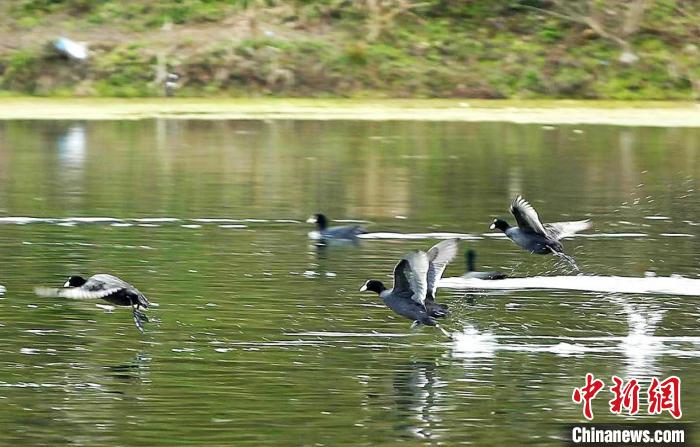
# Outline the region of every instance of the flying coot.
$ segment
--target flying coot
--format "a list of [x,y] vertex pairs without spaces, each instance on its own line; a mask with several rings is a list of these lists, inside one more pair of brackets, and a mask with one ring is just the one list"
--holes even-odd
[[359,291],[372,291],[378,294],[387,306],[398,314],[414,322],[413,326],[421,324],[436,327],[449,337],[449,333],[439,326],[436,319],[447,315],[447,307],[434,302],[438,282],[447,265],[455,257],[457,250],[457,239],[450,239],[437,244],[426,253],[422,251],[414,251],[403,257],[394,268],[394,285],[393,289],[387,289],[381,281],[368,279]]
[[496,218],[490,226],[491,230],[496,228],[504,232],[506,236],[523,249],[535,254],[553,254],[566,260],[578,271],[578,267],[572,258],[565,254],[559,240],[591,227],[590,220],[542,224],[536,211],[522,196],[517,196],[511,203],[510,210],[516,220],[518,227],[511,227],[506,221]]
[[472,249],[466,250],[466,260],[467,272],[461,276],[463,278],[470,279],[493,280],[498,280],[507,278],[507,275],[501,272],[497,271],[489,271],[481,272],[475,270],[475,264],[476,252]]
[[137,288],[115,276],[107,274],[97,274],[86,279],[80,276],[71,276],[61,288],[36,287],[35,291],[38,296],[70,298],[75,299],[101,299],[119,306],[131,306],[135,324],[139,331],[143,333],[143,322],[149,321],[146,315],[138,309],[142,308],[146,309],[150,306],[147,299]]

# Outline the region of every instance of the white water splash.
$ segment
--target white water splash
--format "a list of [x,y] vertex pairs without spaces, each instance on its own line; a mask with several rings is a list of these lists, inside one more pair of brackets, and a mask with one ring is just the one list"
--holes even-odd
[[480,333],[477,329],[472,326],[468,326],[461,332],[456,332],[452,333],[453,341],[453,356],[459,358],[486,358],[493,357],[496,351],[499,347],[496,337],[492,334],[488,333]]
[[376,232],[374,233],[370,233],[358,235],[358,238],[367,239],[399,239],[403,240],[426,239],[447,239],[458,238],[464,240],[478,240],[483,238],[477,235],[462,233],[439,232],[427,233],[407,233],[381,232]]
[[356,332],[341,332],[319,331],[312,331],[310,332],[304,332],[284,333],[285,336],[302,336],[325,337],[337,338],[348,337],[384,337],[389,338],[410,336],[412,334],[406,333],[377,333],[373,332],[369,333],[365,332],[360,333]]
[[621,296],[614,296],[609,299],[621,307],[627,318],[629,329],[628,335],[622,339],[619,346],[625,356],[627,368],[627,376],[632,377],[642,377],[652,375],[657,369],[655,363],[656,358],[665,352],[666,348],[662,339],[654,336],[667,310],[654,303],[634,303]]
[[693,296],[700,295],[700,279],[693,279],[681,277],[633,277],[611,276],[577,275],[579,276],[538,276],[522,278],[509,278],[495,281],[471,278],[455,277],[443,278],[438,285],[446,288],[459,289],[508,290],[543,289],[572,290],[611,293],[662,294]]

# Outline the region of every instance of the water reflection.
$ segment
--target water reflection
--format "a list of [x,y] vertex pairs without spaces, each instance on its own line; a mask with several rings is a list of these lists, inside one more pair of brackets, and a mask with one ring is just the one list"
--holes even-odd
[[133,384],[150,383],[149,374],[149,366],[151,359],[150,355],[140,352],[135,354],[132,360],[126,363],[114,365],[107,365],[103,367],[108,376],[118,381]]
[[404,367],[397,367],[393,382],[393,391],[398,419],[405,422],[399,424],[398,429],[406,430],[418,437],[429,439],[439,439],[435,428],[442,420],[439,414],[441,405],[440,393],[445,384],[440,380],[439,370],[434,362],[416,361],[410,363]]
[[84,125],[80,124],[73,124],[57,137],[57,147],[62,169],[82,171],[86,158],[86,151],[87,147],[86,140],[86,130]]

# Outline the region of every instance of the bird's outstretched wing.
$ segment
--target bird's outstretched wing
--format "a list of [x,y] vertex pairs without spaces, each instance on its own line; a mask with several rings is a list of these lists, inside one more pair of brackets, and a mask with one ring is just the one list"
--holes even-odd
[[547,236],[546,230],[534,208],[523,197],[519,195],[511,202],[510,210],[517,222],[519,228],[524,231],[539,234],[543,236]]
[[132,303],[148,309],[150,304],[146,297],[135,287],[131,284],[113,275],[107,274],[97,274],[90,277],[82,287],[84,289],[90,290],[113,289],[117,288],[123,290],[128,291],[131,296],[136,296],[136,302]]
[[123,290],[122,288],[111,288],[92,291],[77,287],[73,288],[59,288],[37,287],[35,289],[36,295],[44,297],[60,297],[64,298],[86,300],[103,298]]
[[455,238],[442,241],[435,245],[427,252],[429,263],[429,267],[427,275],[427,299],[434,299],[437,289],[437,284],[442,276],[448,264],[454,259],[458,252],[458,245],[459,239]]
[[553,239],[557,240],[572,236],[576,233],[590,228],[592,224],[590,220],[582,220],[578,221],[561,222],[546,224],[544,226],[548,236]]
[[408,254],[395,266],[394,273],[394,292],[400,295],[408,296],[414,301],[424,306],[427,289],[427,274],[429,267],[429,263],[427,253],[420,251],[415,251]]

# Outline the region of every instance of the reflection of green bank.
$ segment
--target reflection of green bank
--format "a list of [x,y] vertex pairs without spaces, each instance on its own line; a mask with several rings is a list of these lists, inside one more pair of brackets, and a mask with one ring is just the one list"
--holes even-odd
[[700,127],[700,109],[692,103],[679,102],[563,101],[457,100],[368,100],[318,99],[199,99],[192,98],[112,99],[56,99],[21,97],[0,98],[0,119],[134,119],[157,118],[184,119],[292,119],[315,120],[382,120],[496,122],[506,122],[542,124],[602,124],[636,126],[687,127]]

